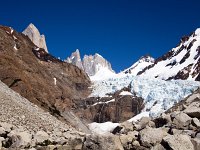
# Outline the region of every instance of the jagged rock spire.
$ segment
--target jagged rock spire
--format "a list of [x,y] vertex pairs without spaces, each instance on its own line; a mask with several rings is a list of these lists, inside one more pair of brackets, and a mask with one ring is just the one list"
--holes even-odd
[[33,43],[40,48],[43,48],[47,53],[48,51],[46,44],[45,36],[40,34],[39,30],[31,23],[29,25],[22,33],[28,36]]
[[81,58],[79,50],[78,49],[74,52],[73,52],[71,56],[67,58],[66,62],[71,63],[77,66],[81,69],[85,71],[89,76],[93,76],[94,75],[102,68],[106,68],[112,72],[115,72],[112,69],[111,64],[104,58],[100,55],[96,53],[95,55],[86,55],[82,58],[84,59],[82,61]]

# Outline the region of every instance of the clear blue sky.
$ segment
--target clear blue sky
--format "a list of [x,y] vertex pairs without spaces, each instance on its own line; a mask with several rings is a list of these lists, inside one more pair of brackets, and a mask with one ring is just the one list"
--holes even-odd
[[87,54],[93,54],[97,52],[110,61],[115,71],[119,71],[128,67],[143,55],[149,54],[156,58],[168,51],[179,43],[181,37],[190,33],[200,26],[200,0],[114,0],[43,0],[34,0],[30,1],[20,0],[1,1],[0,18],[0,24],[10,26],[21,32],[29,23],[33,23],[39,29],[41,33],[45,34],[48,48],[50,53],[58,57],[65,58],[71,54],[76,48],[80,49],[82,55]]

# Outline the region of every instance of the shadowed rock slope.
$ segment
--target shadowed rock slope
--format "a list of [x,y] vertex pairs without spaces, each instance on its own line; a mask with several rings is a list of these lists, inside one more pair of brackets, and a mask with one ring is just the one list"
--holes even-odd
[[32,43],[30,39],[26,36],[13,30],[13,29],[8,27],[0,26],[0,80],[2,81],[15,91],[32,102],[56,116],[61,117],[64,112],[70,112],[75,106],[73,100],[80,100],[83,98],[87,97],[91,90],[88,90],[88,86],[90,85],[90,81],[87,75],[81,70],[77,67],[67,63],[63,62],[49,54],[45,50],[38,47]]

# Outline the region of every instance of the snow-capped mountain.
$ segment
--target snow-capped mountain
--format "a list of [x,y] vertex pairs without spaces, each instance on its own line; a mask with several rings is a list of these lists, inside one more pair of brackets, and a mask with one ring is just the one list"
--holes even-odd
[[136,62],[130,67],[124,70],[122,73],[135,75],[135,76],[146,67],[153,64],[155,60],[154,59],[154,58],[148,55],[144,56],[143,56]]
[[155,63],[146,67],[146,68],[139,72],[138,75],[144,75],[166,80],[174,79],[193,80],[200,81],[200,29],[199,27],[196,31],[189,36],[184,36],[181,40],[180,44],[161,57],[155,60]]
[[[200,29],[198,29],[189,36],[182,37],[180,44],[161,57],[155,60],[151,56],[146,56],[141,58],[129,68],[117,74],[110,74],[105,71],[104,70],[104,74],[100,74],[99,77],[91,78],[93,82],[92,89],[93,89],[92,93],[89,97],[108,97],[117,91],[119,91],[125,88],[129,88],[132,90],[130,92],[136,97],[141,97],[144,101],[144,107],[141,114],[135,118],[139,118],[143,116],[156,116],[165,111],[184,98],[189,95],[195,90],[200,87],[200,83],[195,81],[200,81]],[[104,75],[108,78],[103,78]]]
[[112,73],[114,73],[114,71],[113,71],[110,63],[104,58],[100,55],[96,53],[95,55],[84,55],[83,59],[81,59],[80,53],[78,49],[74,52],[73,52],[71,56],[66,59],[66,62],[71,63],[77,66],[81,69],[85,71],[89,76],[93,76],[97,74],[99,71],[99,73],[105,70],[111,74]]
[[46,44],[45,36],[43,34],[41,35],[38,29],[31,23],[30,23],[28,27],[22,32],[23,34],[28,36],[31,41],[37,46],[40,48],[43,48],[48,54],[48,50]]

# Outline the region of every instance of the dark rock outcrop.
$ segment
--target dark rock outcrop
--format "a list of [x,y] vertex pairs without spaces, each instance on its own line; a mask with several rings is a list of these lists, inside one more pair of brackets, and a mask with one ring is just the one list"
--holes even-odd
[[77,101],[77,107],[74,111],[79,118],[84,118],[91,122],[96,122],[101,123],[109,121],[116,122],[122,122],[127,120],[140,113],[144,106],[143,101],[143,99],[135,96],[129,95],[120,95],[121,91],[126,90],[128,90],[128,87],[124,89],[116,92],[108,97],[91,97],[87,98],[82,101]]

